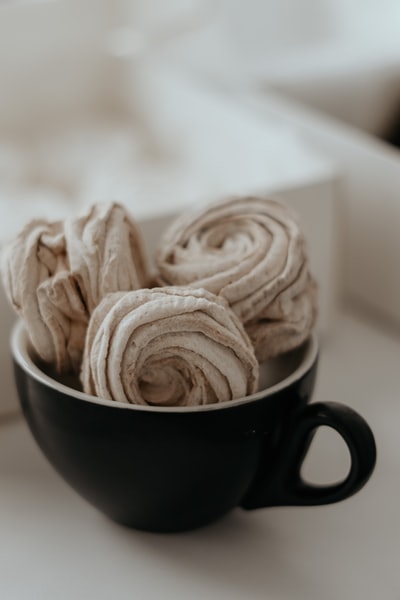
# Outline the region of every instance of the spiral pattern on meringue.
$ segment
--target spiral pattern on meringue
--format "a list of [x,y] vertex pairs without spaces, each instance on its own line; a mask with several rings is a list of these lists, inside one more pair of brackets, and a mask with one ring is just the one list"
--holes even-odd
[[82,367],[81,378],[84,391],[106,399],[135,404],[158,406],[195,406],[223,402],[249,395],[257,390],[259,369],[252,345],[240,321],[223,300],[205,290],[165,287],[111,294],[106,297],[93,313],[88,330]]
[[158,270],[157,285],[170,285],[202,287],[226,299],[233,310],[244,324],[254,345],[258,359],[263,360],[291,349],[301,344],[308,336],[315,322],[317,314],[317,296],[316,285],[310,273],[305,238],[292,212],[286,205],[271,199],[252,197],[230,199],[179,217],[164,234],[156,253],[156,263]]

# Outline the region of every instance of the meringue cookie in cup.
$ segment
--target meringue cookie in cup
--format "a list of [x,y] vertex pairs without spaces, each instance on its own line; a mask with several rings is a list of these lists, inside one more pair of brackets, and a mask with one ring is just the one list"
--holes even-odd
[[138,225],[122,205],[113,202],[107,204],[99,203],[92,206],[83,215],[66,219],[64,227],[68,250],[69,268],[75,279],[80,290],[89,316],[107,294],[114,292],[136,290],[147,286],[149,277],[142,238]]
[[54,366],[59,373],[79,369],[89,316],[76,282],[69,268],[67,245],[62,221],[50,223],[43,220],[34,220],[25,226],[18,235],[2,252],[2,275],[6,295],[12,307],[26,324],[33,347],[41,360]]
[[17,314],[25,321],[33,347],[42,361],[53,366],[59,373],[71,371],[79,372],[80,368],[86,331],[91,313],[104,296],[113,291],[136,289],[148,284],[147,268],[139,230],[124,208],[116,203],[95,205],[82,216],[68,218],[64,221],[51,222],[35,220],[26,225],[2,253],[2,275],[6,296]]
[[82,366],[81,378],[84,392],[115,401],[154,406],[194,406],[224,402],[252,394],[258,387],[259,366],[249,339],[241,323],[225,301],[204,290],[164,287],[108,295],[94,311],[88,329]]
[[184,214],[173,222],[165,233],[158,247],[155,258],[158,271],[158,284],[203,287],[225,299],[244,324],[255,347],[257,358],[263,360],[294,348],[306,340],[315,324],[317,313],[317,288],[310,272],[305,238],[292,212],[286,205],[268,198],[240,197],[213,204],[203,209]]

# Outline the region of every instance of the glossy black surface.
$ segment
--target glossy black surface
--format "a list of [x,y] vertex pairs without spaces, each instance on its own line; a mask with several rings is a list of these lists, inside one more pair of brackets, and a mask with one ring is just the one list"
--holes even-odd
[[[359,490],[372,472],[375,461],[375,447],[372,434],[362,418],[343,405],[325,404],[307,405],[313,389],[317,365],[316,357],[309,369],[282,389],[247,403],[211,410],[179,412],[124,408],[82,400],[35,377],[14,360],[17,387],[23,411],[33,435],[46,457],[70,485],[92,504],[111,518],[126,525],[140,529],[162,532],[186,530],[205,525],[220,517],[239,504],[248,509],[281,504],[323,504],[340,500]],[[349,446],[352,458],[352,470],[346,481],[339,485],[320,488],[303,483],[299,475],[302,462],[316,427],[323,424],[336,428]]]

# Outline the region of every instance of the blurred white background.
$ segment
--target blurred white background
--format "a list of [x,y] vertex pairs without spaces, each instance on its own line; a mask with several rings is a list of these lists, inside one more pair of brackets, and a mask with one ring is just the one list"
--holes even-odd
[[200,71],[233,86],[253,86],[270,79],[289,86],[288,78],[308,81],[312,75],[325,81],[356,68],[359,78],[373,68],[389,69],[399,65],[399,46],[400,4],[395,0],[283,0],[278,2],[260,0],[167,0],[1,0],[0,7],[0,78],[2,97],[0,123],[2,130],[26,129],[32,117],[45,121],[87,108],[109,108],[116,102],[115,89],[120,75],[118,63],[109,57],[131,58],[137,68],[149,60],[168,60],[185,66],[193,72]]

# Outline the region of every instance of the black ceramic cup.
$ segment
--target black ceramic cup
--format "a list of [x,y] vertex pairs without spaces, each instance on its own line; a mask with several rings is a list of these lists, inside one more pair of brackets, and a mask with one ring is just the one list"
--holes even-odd
[[[191,408],[164,408],[122,404],[87,395],[73,387],[74,383],[59,383],[35,362],[23,324],[19,322],[13,330],[12,348],[18,392],[24,415],[34,437],[48,460],[68,483],[94,506],[117,522],[139,529],[160,532],[188,530],[208,524],[238,506],[248,509],[281,505],[318,505],[338,502],[357,492],[366,482],[374,468],[376,452],[372,431],[360,415],[339,403],[310,403],[317,368],[318,346],[315,334],[301,348],[272,361],[262,369],[262,389],[253,395],[227,403]],[[302,480],[300,470],[314,433],[321,426],[328,426],[336,430],[347,444],[351,458],[350,470],[344,481],[332,485],[314,486]]]

